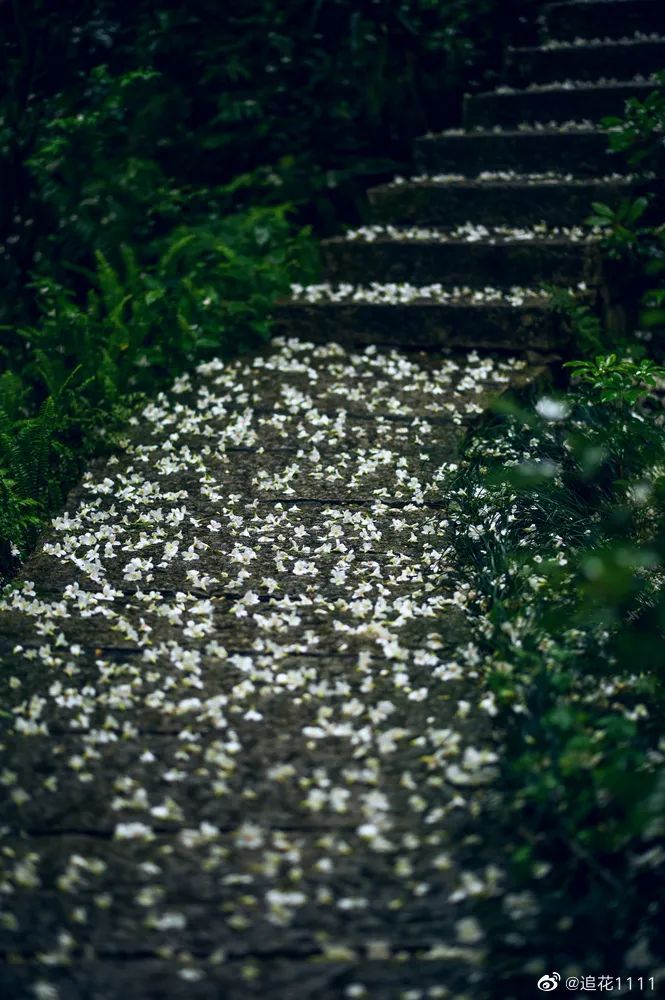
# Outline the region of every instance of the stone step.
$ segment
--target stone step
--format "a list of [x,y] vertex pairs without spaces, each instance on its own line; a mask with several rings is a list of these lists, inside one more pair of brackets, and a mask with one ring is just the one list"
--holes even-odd
[[588,216],[594,201],[616,204],[636,189],[634,181],[621,179],[601,180],[583,179],[579,180],[544,181],[522,180],[489,182],[471,180],[453,183],[433,180],[379,186],[368,190],[372,222],[399,225],[434,225],[451,227],[470,221],[489,226],[499,225],[518,226],[545,224],[553,226],[579,225]]
[[389,346],[407,346],[414,349],[461,348],[480,348],[523,352],[526,348],[545,351],[564,348],[569,336],[562,321],[541,299],[521,306],[499,303],[445,303],[420,302],[407,304],[321,303],[286,302],[275,307],[273,327],[275,332],[316,342],[332,342],[357,345],[379,344]]
[[465,96],[463,118],[466,129],[480,127],[484,128],[516,126],[522,123],[584,121],[597,122],[607,115],[622,115],[626,100],[632,97],[642,100],[655,89],[652,84],[645,83],[625,82],[620,84],[584,85],[573,88],[554,88],[543,90],[523,90],[505,93],[500,90]]
[[604,43],[564,44],[551,48],[546,46],[517,48],[508,48],[506,55],[506,83],[518,86],[551,83],[555,81],[593,81],[601,79],[629,81],[639,75],[646,77],[665,68],[665,37],[654,40],[612,41]]
[[646,33],[659,32],[665,35],[665,4],[660,0],[586,0],[582,1],[552,3],[544,7],[540,20],[544,38],[570,40],[577,38],[619,38],[629,36],[637,32]]
[[449,132],[420,137],[416,140],[415,159],[419,173],[459,173],[472,177],[482,172],[490,164],[495,170],[516,170],[522,172],[542,172],[552,170],[579,176],[597,177],[625,170],[622,159],[609,152],[607,134],[597,129],[576,129],[568,131],[557,129],[533,129],[526,131],[507,131]]
[[446,285],[466,285],[483,288],[488,282],[497,287],[508,288],[517,283],[530,286],[548,283],[570,285],[583,281],[587,284],[597,284],[600,279],[599,255],[596,246],[562,238],[497,241],[487,237],[476,242],[448,238],[444,233],[444,240],[379,237],[373,240],[338,238],[324,241],[321,248],[326,278],[331,281],[359,283],[371,281],[386,282],[408,282],[422,284],[440,282]]
[[[212,963],[205,954],[196,956],[196,969],[202,969],[201,982],[183,982],[184,950],[180,941],[166,953],[171,957],[157,957],[157,953],[142,951],[137,943],[132,951],[119,954],[101,948],[101,957],[85,957],[46,968],[40,954],[20,954],[12,947],[11,956],[0,963],[0,995],[6,1000],[34,1000],[41,997],[62,1000],[117,1000],[123,996],[135,1000],[210,1000],[211,996],[225,1000],[275,1000],[289,998],[336,1000],[345,994],[339,984],[352,968],[353,979],[363,984],[364,995],[376,997],[441,996],[440,983],[445,982],[450,995],[463,995],[474,981],[469,974],[469,960],[465,951],[450,949],[450,957],[421,959],[432,938],[432,918],[408,926],[421,934],[421,944],[417,949],[403,933],[389,943],[390,955],[397,954],[400,958],[380,961],[364,958],[368,941],[378,937],[375,925],[350,933],[348,916],[344,925],[344,937],[354,961],[331,954],[330,958],[308,945],[302,931],[288,930],[286,945],[277,943],[274,924],[263,930],[264,942],[254,951],[237,949],[230,955],[225,949],[223,963],[213,956]],[[210,906],[208,913],[196,913],[195,919],[205,924],[217,907]],[[310,904],[311,922],[316,926],[316,905]],[[443,923],[447,933],[454,937],[454,929]],[[220,932],[216,947],[224,940]],[[380,932],[382,942],[388,936]],[[226,920],[220,926],[226,930]]]

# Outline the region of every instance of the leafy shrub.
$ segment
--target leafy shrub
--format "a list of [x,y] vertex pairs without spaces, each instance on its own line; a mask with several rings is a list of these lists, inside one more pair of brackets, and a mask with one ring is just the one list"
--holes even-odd
[[[652,193],[625,199],[615,208],[596,201],[587,223],[598,228],[602,235],[601,248],[607,257],[612,299],[623,307],[628,306],[629,326],[645,331],[646,339],[659,343],[665,328],[665,227],[662,223],[664,204]],[[627,101],[624,117],[606,117],[602,122],[609,130],[609,148],[623,159],[632,169],[660,175],[665,168],[665,72],[657,75],[659,85],[642,101],[634,98]],[[614,261],[620,262],[620,266],[612,266]]]
[[624,116],[610,116],[603,119],[603,125],[610,130],[609,141],[611,150],[624,156],[631,167],[637,169],[661,171],[665,162],[665,71],[656,74],[657,86],[643,101],[633,98],[626,100]]
[[606,356],[598,355],[594,360],[573,361],[565,363],[565,367],[571,370],[575,378],[601,403],[612,403],[622,405],[633,405],[648,396],[652,388],[661,380],[665,379],[665,368],[657,365],[650,359],[635,361],[629,358],[619,358],[615,353]]
[[120,245],[121,266],[115,269],[101,251],[96,252],[96,269],[85,273],[88,290],[83,300],[53,277],[36,281],[39,321],[13,332],[24,343],[21,372],[6,371],[0,378],[0,486],[2,501],[0,559],[8,569],[11,557],[26,552],[44,518],[62,502],[62,492],[80,471],[82,461],[104,442],[108,442],[139,398],[185,367],[214,354],[223,356],[256,344],[268,336],[269,310],[275,299],[286,294],[290,281],[317,265],[308,231],[295,232],[287,218],[288,206],[257,207],[220,218],[214,226],[180,227],[160,241],[161,250],[152,267],[141,268],[131,247]]
[[642,196],[633,200],[623,200],[616,209],[601,203],[593,202],[593,214],[587,218],[587,224],[594,226],[601,230],[603,238],[603,245],[609,256],[614,259],[619,259],[627,253],[640,248],[642,238],[648,234],[648,228],[636,229],[635,225],[642,217],[646,211],[649,203],[648,198]]
[[665,862],[660,844],[665,828],[665,806],[662,731],[665,618],[665,436],[658,404],[645,391],[663,375],[653,365],[602,358],[574,366],[579,385],[568,397],[541,399],[533,409],[510,403],[469,443],[460,474],[464,488],[457,510],[455,540],[462,576],[478,589],[486,672],[504,733],[502,835],[510,872],[505,897],[484,904],[492,951],[493,980],[522,996],[534,985],[532,970],[617,967],[627,971],[637,955],[659,954]]

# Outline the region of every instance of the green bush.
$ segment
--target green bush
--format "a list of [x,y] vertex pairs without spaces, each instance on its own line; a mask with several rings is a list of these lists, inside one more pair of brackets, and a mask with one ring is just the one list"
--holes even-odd
[[[484,919],[490,930],[492,974],[506,992],[530,989],[534,980],[528,969],[625,968],[624,956],[633,948],[658,953],[665,883],[665,857],[659,847],[665,828],[665,776],[661,722],[664,708],[665,632],[665,435],[658,399],[648,395],[655,387],[662,391],[664,372],[651,364],[608,357],[572,365],[577,383],[567,396],[540,399],[532,409],[508,403],[470,442],[460,471],[460,501],[454,514],[460,575],[477,587],[485,673],[495,699],[504,736],[502,779],[503,844],[509,867],[505,898],[487,901]],[[528,897],[532,903],[526,922],[509,901]]]
[[0,375],[0,486],[3,510],[0,516],[1,561],[7,569],[15,557],[26,552],[45,517],[62,503],[63,492],[80,471],[82,461],[111,438],[138,400],[179,371],[211,355],[228,356],[268,337],[268,313],[276,298],[286,295],[290,281],[316,266],[315,251],[307,231],[295,232],[287,218],[288,206],[256,207],[218,219],[214,225],[177,228],[160,242],[163,248],[151,267],[141,268],[133,250],[124,244],[117,248],[122,264],[115,269],[101,251],[96,252],[96,270],[82,272],[89,290],[82,299],[55,278],[39,278],[34,285],[40,313],[35,324],[11,332],[23,342],[21,369]]
[[628,406],[633,405],[645,398],[657,383],[665,378],[665,369],[649,359],[635,361],[629,358],[619,358],[616,354],[598,355],[593,360],[575,361],[567,362],[565,366],[572,371],[575,377],[584,387],[588,395],[597,402]]
[[[625,199],[615,208],[596,202],[587,223],[598,228],[602,234],[601,249],[606,255],[613,301],[623,308],[627,306],[629,328],[626,332],[630,338],[637,328],[646,340],[653,341],[656,348],[662,351],[662,338],[665,331],[665,226],[663,222],[664,206],[661,198],[651,191],[645,195]],[[629,167],[646,175],[662,176],[665,166],[665,72],[658,74],[658,86],[642,101],[634,98],[627,101],[624,116],[604,118],[603,124],[609,131],[609,149],[622,158]]]

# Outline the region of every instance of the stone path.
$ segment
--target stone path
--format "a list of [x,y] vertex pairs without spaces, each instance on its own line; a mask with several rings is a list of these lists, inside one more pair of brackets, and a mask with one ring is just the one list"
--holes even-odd
[[10,802],[3,807],[2,996],[87,997],[401,996],[411,986],[432,997],[473,995],[483,941],[468,904],[501,878],[473,824],[495,760],[473,647],[448,570],[449,525],[440,485],[464,427],[487,397],[525,369],[524,362],[469,355],[459,358],[277,341],[267,353],[226,366],[209,363],[147,408],[123,457],[88,475],[4,604],[5,663],[0,704],[12,713],[0,779]]
[[[544,280],[591,286],[601,280],[593,242],[579,227],[591,198],[616,199],[634,183],[608,166],[604,137],[591,120],[647,86],[631,77],[661,42],[619,39],[633,30],[665,30],[657,0],[591,0],[545,7],[544,45],[514,51],[508,61],[509,83],[524,83],[525,66],[539,85],[469,98],[465,132],[426,137],[418,145],[420,176],[372,191],[376,223],[325,245],[328,284],[298,290],[277,316],[285,335],[264,352],[228,365],[206,364],[157,399],[135,420],[125,452],[87,476],[1,606],[0,998],[95,1000],[178,998],[474,998],[493,995],[482,968],[484,937],[473,913],[476,898],[501,891],[501,872],[486,824],[497,752],[488,697],[463,609],[472,583],[455,580],[448,553],[454,524],[445,494],[462,433],[496,391],[533,373],[529,364],[491,351],[560,348],[562,331],[537,287]],[[567,66],[630,81],[589,86],[555,82]],[[620,40],[579,44],[602,32]]]

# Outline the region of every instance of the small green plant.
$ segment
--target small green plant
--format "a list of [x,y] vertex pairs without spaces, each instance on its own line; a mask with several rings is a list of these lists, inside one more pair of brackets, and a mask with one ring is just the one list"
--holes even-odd
[[[622,268],[612,270],[612,294],[615,301],[636,305],[632,312],[632,321],[637,329],[645,331],[647,338],[658,340],[665,329],[665,227],[654,213],[662,210],[662,206],[652,194],[642,194],[636,197],[622,200],[616,208],[600,202],[593,203],[593,211],[586,221],[601,234],[600,248],[609,261],[621,261]],[[633,98],[626,102],[625,116],[603,118],[603,124],[609,131],[609,144],[612,151],[623,158],[629,166],[644,173],[645,179],[663,174],[665,170],[665,72],[657,74],[657,87],[642,101]]]
[[593,212],[586,220],[586,224],[598,228],[602,236],[602,246],[611,258],[620,259],[630,252],[640,251],[644,237],[652,231],[647,227],[636,228],[636,223],[642,218],[648,207],[650,200],[646,197],[642,196],[633,200],[625,199],[615,208],[599,202],[593,202]]
[[625,157],[630,167],[651,170],[662,170],[664,161],[663,156],[665,148],[665,71],[656,74],[656,88],[642,101],[634,97],[626,101],[625,110],[623,117],[611,116],[602,119],[603,126],[609,130],[609,142],[611,150]]
[[565,365],[579,382],[592,392],[593,398],[603,403],[615,403],[623,406],[632,405],[646,398],[655,385],[665,378],[665,368],[646,358],[637,361],[627,357],[619,358],[616,354],[598,355],[592,360],[569,361]]

